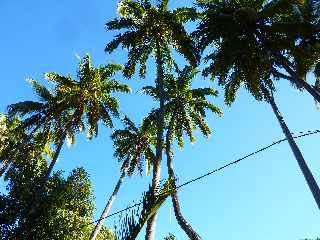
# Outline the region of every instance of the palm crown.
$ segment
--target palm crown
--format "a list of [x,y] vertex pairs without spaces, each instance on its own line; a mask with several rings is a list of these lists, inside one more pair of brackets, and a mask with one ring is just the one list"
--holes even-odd
[[150,54],[161,45],[161,54],[165,62],[172,62],[170,47],[172,47],[184,56],[191,64],[195,65],[198,61],[199,57],[194,49],[194,43],[184,28],[183,23],[189,20],[194,19],[197,15],[194,9],[188,8],[178,8],[172,11],[168,10],[168,0],[159,1],[159,5],[153,6],[149,0],[122,0],[119,4],[118,10],[120,17],[107,23],[106,26],[108,30],[126,30],[115,36],[114,40],[107,44],[105,50],[111,52],[121,44],[125,48],[129,50],[127,63],[124,70],[125,76],[130,77],[135,71],[137,63],[140,65],[139,73],[141,77],[145,77],[146,66],[146,62]]
[[59,135],[63,134],[69,137],[73,140],[75,132],[87,128],[88,136],[90,138],[98,133],[98,124],[101,119],[107,127],[113,127],[111,116],[119,116],[119,104],[116,98],[110,95],[114,92],[130,92],[130,88],[126,85],[118,82],[112,78],[116,72],[122,69],[120,65],[114,64],[110,64],[96,68],[92,67],[90,56],[86,55],[80,62],[77,76],[79,80],[75,80],[68,76],[62,76],[56,73],[50,73],[44,74],[47,80],[54,82],[55,86],[54,90],[51,92],[46,88],[35,81],[31,79],[31,83],[40,98],[41,102],[34,102],[28,101],[15,104],[9,106],[9,114],[14,115],[16,114],[29,116],[24,120],[27,125],[42,125],[45,129],[49,129]]
[[154,151],[152,147],[155,143],[155,132],[143,123],[140,127],[135,126],[135,125],[128,117],[124,117],[123,122],[126,128],[119,130],[115,130],[111,136],[114,143],[115,150],[114,155],[118,160],[122,162],[121,170],[126,172],[129,176],[133,174],[136,169],[141,173],[144,159],[146,161],[146,165],[147,173],[149,173],[151,167],[155,157]]
[[[319,32],[319,25],[315,19],[316,15],[309,9],[315,6],[313,1],[282,0],[276,1],[255,0],[251,1],[220,1],[199,1],[199,6],[204,9],[202,20],[194,34],[197,38],[199,43],[199,48],[203,50],[212,43],[215,45],[215,50],[204,58],[211,63],[204,71],[205,75],[211,74],[213,78],[217,77],[220,84],[226,87],[225,101],[229,104],[234,101],[236,92],[243,82],[249,92],[258,100],[263,99],[262,86],[273,87],[270,77],[287,77],[279,72],[279,68],[283,68],[291,75],[297,76],[301,80],[305,80],[305,75],[315,64],[320,55]],[[295,86],[300,87],[296,81]]]
[[[176,137],[180,147],[183,147],[183,136],[184,132],[187,134],[190,141],[194,142],[195,139],[192,131],[196,128],[200,129],[204,136],[210,136],[211,131],[205,120],[207,110],[217,114],[221,115],[222,111],[208,100],[207,97],[212,96],[217,96],[217,91],[212,88],[191,88],[192,82],[198,71],[192,67],[188,66],[182,70],[178,70],[178,78],[172,74],[167,74],[165,81],[165,100],[166,100],[164,108],[165,114],[167,121],[167,128],[170,128],[171,134],[170,132],[171,137]],[[143,87],[143,91],[147,94],[152,96],[158,100],[159,96],[157,89],[151,86]],[[158,110],[154,110],[147,119],[150,121],[155,121]]]

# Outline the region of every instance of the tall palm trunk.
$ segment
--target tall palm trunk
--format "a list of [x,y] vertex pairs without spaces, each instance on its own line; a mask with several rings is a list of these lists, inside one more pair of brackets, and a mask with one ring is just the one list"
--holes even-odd
[[[186,234],[190,240],[201,240],[201,238],[187,221],[183,216],[180,207],[180,205],[177,191],[175,190],[171,195],[172,202],[174,209],[175,216],[178,223],[182,229]],[[167,165],[169,178],[173,179],[174,183],[174,188],[176,188],[175,176],[173,166],[173,155],[171,149],[171,142],[170,140],[171,138],[172,120],[166,135],[166,147]]]
[[104,220],[108,215],[110,211],[114,201],[117,195],[121,185],[123,182],[126,175],[126,171],[123,170],[121,175],[115,187],[113,192],[108,201],[98,222],[92,232],[90,236],[90,240],[95,240],[101,229],[103,225]]
[[[164,120],[164,70],[163,61],[161,53],[161,46],[158,40],[156,48],[156,54],[157,76],[157,80],[156,84],[160,95],[159,106],[160,104],[159,111],[159,115],[157,121],[157,133],[156,154],[156,158],[153,165],[153,174],[152,185],[153,193],[156,194],[159,188],[160,183],[161,171],[162,152],[163,142]],[[156,223],[157,219],[157,214],[155,214],[148,220],[146,232],[145,240],[154,240],[155,238]]]
[[269,102],[273,110],[274,114],[275,114],[284,134],[285,134],[286,137],[288,141],[292,151],[297,161],[307,183],[311,191],[319,209],[320,209],[320,191],[319,187],[306,163],[302,154],[294,139],[281,114],[274,100],[273,96],[269,97]]

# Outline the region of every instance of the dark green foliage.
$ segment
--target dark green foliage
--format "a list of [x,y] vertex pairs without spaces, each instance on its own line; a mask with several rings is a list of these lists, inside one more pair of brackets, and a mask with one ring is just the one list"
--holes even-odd
[[[20,159],[16,159],[9,169],[6,174],[7,186],[8,193],[0,196],[0,230],[3,239],[38,239],[87,239],[90,233],[92,226],[80,227],[92,221],[93,199],[90,181],[87,174],[83,168],[76,169],[66,178],[63,177],[63,172],[57,172],[51,177],[47,186],[46,191],[43,195],[43,200],[36,215],[32,219],[28,219],[26,224],[32,224],[32,232],[25,233],[20,227],[21,222],[24,218],[32,201],[32,190],[35,186],[40,184],[42,176],[47,169],[47,163],[42,156],[35,152]],[[104,229],[98,239],[113,239],[111,232]]]
[[[225,86],[225,102],[230,105],[235,99],[236,92],[243,83],[247,90],[258,100],[262,100],[264,96],[262,88],[273,89],[272,77],[276,79],[280,78],[279,69],[284,68],[291,77],[298,78],[302,81],[318,60],[320,56],[320,28],[315,11],[316,1],[281,0],[266,1],[262,0],[242,1],[231,0],[227,1],[199,1],[199,6],[204,10],[202,19],[194,34],[198,41],[198,46],[202,51],[209,46],[213,46],[212,50],[204,59],[211,64],[204,70],[203,75],[210,75],[213,79],[217,78],[219,84]],[[295,81],[295,86],[301,88],[300,84]]]
[[150,186],[148,191],[143,194],[141,204],[125,213],[125,217],[120,217],[120,227],[116,227],[115,231],[117,240],[132,240],[136,239],[136,238],[146,222],[154,215],[164,202],[168,196],[170,196],[173,190],[173,180],[169,179],[161,187],[161,189],[157,189],[157,195],[154,195],[152,187]]
[[114,40],[107,44],[105,50],[112,53],[120,44],[124,48],[128,49],[128,61],[123,72],[126,77],[131,77],[135,72],[137,65],[140,65],[139,70],[139,75],[144,78],[146,70],[146,63],[151,53],[155,51],[157,45],[161,45],[161,55],[165,63],[173,64],[174,61],[170,49],[173,48],[186,58],[191,64],[196,65],[199,60],[199,55],[196,53],[193,41],[184,28],[183,23],[196,18],[197,14],[193,8],[179,8],[172,11],[168,10],[168,0],[159,1],[157,5],[152,5],[149,0],[123,0],[119,2],[118,9],[119,17],[106,23],[107,30],[123,30],[125,31],[115,36]]
[[11,163],[12,163],[17,159],[23,158],[27,156],[37,154],[39,155],[44,154],[48,157],[52,157],[52,151],[49,146],[50,142],[46,142],[41,139],[43,139],[41,134],[34,134],[28,135],[24,128],[23,123],[17,118],[10,119],[6,115],[0,114],[0,162],[2,162],[1,171],[0,177],[7,170]]
[[119,130],[115,130],[111,136],[114,146],[115,150],[114,155],[122,164],[121,170],[126,172],[130,177],[136,169],[141,173],[142,171],[143,161],[145,161],[147,172],[148,175],[149,173],[155,157],[154,151],[151,146],[155,144],[155,133],[148,127],[143,124],[139,127],[136,127],[134,123],[127,117],[122,120],[126,128]]

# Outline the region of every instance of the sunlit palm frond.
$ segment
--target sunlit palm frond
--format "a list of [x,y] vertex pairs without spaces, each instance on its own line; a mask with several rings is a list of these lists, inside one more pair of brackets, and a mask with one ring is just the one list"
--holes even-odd
[[161,206],[165,201],[168,196],[170,196],[173,191],[175,191],[173,181],[169,179],[163,184],[159,190],[157,195],[154,195],[152,187],[150,186],[147,192],[143,193],[141,203],[137,208],[132,209],[125,213],[125,217],[124,215],[119,221],[121,223],[117,225],[121,227],[116,227],[115,231],[117,240],[134,240],[142,229],[145,224],[149,219]]
[[128,50],[128,60],[125,65],[124,74],[127,77],[131,77],[135,72],[138,65],[140,77],[145,77],[146,67],[147,60],[151,54],[156,52],[156,47],[160,45],[161,51],[161,56],[165,64],[173,65],[175,64],[171,55],[171,48],[181,53],[191,64],[196,65],[199,60],[199,55],[196,50],[195,45],[192,39],[184,28],[183,23],[189,20],[195,20],[197,15],[194,9],[190,8],[184,8],[176,9],[172,11],[168,9],[168,5],[169,1],[165,0],[159,2],[153,6],[150,1],[142,0],[124,0],[119,2],[118,11],[120,16],[106,24],[107,30],[125,30],[116,36],[113,40],[107,44],[105,50],[110,53],[121,45]]

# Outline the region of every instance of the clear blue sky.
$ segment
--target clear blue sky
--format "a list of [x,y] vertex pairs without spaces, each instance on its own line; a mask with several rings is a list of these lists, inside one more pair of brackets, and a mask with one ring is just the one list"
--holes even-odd
[[[293,240],[320,235],[320,213],[286,142],[267,151],[253,157],[236,166],[183,188],[179,193],[183,212],[204,239],[235,239],[240,240],[251,239],[268,240],[272,239]],[[63,74],[74,74],[77,66],[76,54],[82,55],[89,51],[95,64],[103,64],[112,61],[124,64],[127,52],[120,50],[109,56],[103,52],[104,46],[112,37],[114,33],[104,31],[104,23],[116,16],[116,0],[71,0],[65,1],[49,0],[45,1],[9,0],[0,0],[0,26],[1,32],[0,45],[1,53],[0,64],[1,80],[0,111],[4,111],[8,104],[22,100],[33,99],[33,94],[25,79],[30,76],[41,81],[43,72],[54,71]],[[214,118],[210,114],[207,119],[214,132],[213,136],[207,141],[199,136],[195,145],[187,144],[183,151],[177,150],[175,154],[175,168],[181,182],[211,170],[284,136],[269,106],[264,103],[257,103],[245,90],[241,91],[235,104],[230,108],[223,105],[222,90],[218,88],[221,96],[214,101],[223,108],[225,114],[223,118]],[[56,168],[68,171],[79,166],[84,166],[90,174],[94,186],[97,208],[94,216],[98,217],[119,175],[119,166],[113,156],[112,144],[109,137],[111,130],[103,129],[99,137],[89,142],[82,135],[71,149],[64,148]],[[278,90],[276,97],[280,108],[292,131],[296,132],[320,128],[320,112],[316,110],[313,99],[308,95],[295,90],[286,81],[282,80],[277,84]],[[150,74],[146,80],[133,79],[131,80],[119,79],[131,85],[134,90],[132,95],[120,96],[122,111],[138,122],[153,104],[149,98],[141,96],[137,92],[143,84],[150,84],[154,78],[154,68],[149,67]],[[127,207],[133,200],[137,200],[150,181],[150,177],[136,175],[125,182],[115,203],[113,210]],[[316,135],[298,140],[299,145],[316,178],[320,181],[320,136]],[[171,201],[167,201],[160,211],[157,233],[157,239],[161,239],[169,232],[173,232],[180,240],[187,239],[176,223],[173,215],[170,223],[170,209]],[[113,226],[118,217],[105,221],[109,226]],[[197,83],[215,85],[199,77]],[[167,169],[163,168],[163,179]],[[138,239],[143,239],[143,232]]]

